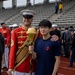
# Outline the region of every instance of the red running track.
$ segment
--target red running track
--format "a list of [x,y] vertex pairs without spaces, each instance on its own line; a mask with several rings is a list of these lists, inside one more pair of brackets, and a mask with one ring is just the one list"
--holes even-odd
[[64,57],[61,57],[61,59],[60,66],[58,71],[58,75],[75,75],[75,61],[73,67],[68,67],[69,63],[69,59]]
[[[69,66],[68,68],[69,63],[69,59],[64,57],[61,57],[61,60],[58,72],[58,75],[75,75],[75,64],[74,62],[74,67],[70,68]],[[2,75],[9,75],[5,72],[7,71],[3,72],[2,71]]]

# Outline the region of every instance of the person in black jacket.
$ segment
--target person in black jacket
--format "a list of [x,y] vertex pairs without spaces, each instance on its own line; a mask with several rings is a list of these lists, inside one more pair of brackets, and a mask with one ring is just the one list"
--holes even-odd
[[70,60],[69,67],[73,67],[73,65],[75,58],[75,35],[74,31],[71,31],[71,34],[73,34],[71,38],[71,42],[70,53]]
[[1,75],[1,71],[2,59],[2,54],[3,56],[5,46],[4,39],[3,35],[0,33],[0,75]]
[[50,31],[50,35],[52,36],[55,35],[59,38],[58,39],[60,42],[61,44],[61,32],[62,31],[58,30],[58,25],[54,24],[52,24],[52,31]]
[[52,35],[56,35],[60,38],[61,37],[61,33],[58,29],[58,25],[54,24],[52,26],[52,31],[50,33],[51,37]]

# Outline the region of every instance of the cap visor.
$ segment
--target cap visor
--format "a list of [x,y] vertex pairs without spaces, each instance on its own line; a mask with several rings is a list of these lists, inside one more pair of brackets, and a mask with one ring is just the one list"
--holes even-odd
[[27,19],[30,19],[34,16],[32,15],[23,15],[23,17]]

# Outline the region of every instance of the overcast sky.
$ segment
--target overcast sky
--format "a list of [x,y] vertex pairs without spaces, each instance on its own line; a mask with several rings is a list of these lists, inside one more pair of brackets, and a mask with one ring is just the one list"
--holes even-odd
[[[4,1],[3,4],[3,5],[5,8],[12,7],[12,0],[6,0],[8,1]],[[17,6],[22,6],[26,5],[26,0],[17,0]],[[35,0],[35,3],[39,3],[43,2],[43,0]],[[31,0],[32,5],[33,4],[33,0]],[[54,0],[48,0],[51,1],[56,1]]]

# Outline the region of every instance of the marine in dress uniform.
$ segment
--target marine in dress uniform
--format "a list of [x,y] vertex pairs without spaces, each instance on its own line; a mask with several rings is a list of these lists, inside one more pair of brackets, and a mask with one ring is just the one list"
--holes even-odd
[[[21,12],[23,15],[23,22],[24,22],[22,26],[13,30],[12,32],[11,39],[11,44],[9,58],[9,70],[8,71],[9,75],[11,75],[12,72],[13,74],[14,75],[30,75],[30,55],[28,51],[29,42],[28,37],[28,35],[26,33],[29,27],[31,27],[31,22],[32,24],[34,14],[35,12],[31,10],[22,10]],[[35,61],[33,60],[32,62],[34,65],[32,65],[32,75],[34,75],[35,69]],[[14,70],[16,71],[13,71]]]
[[1,24],[2,29],[1,27],[0,32],[3,34],[5,42],[5,47],[4,56],[3,61],[4,59],[4,65],[3,63],[2,67],[7,67],[8,69],[8,58],[9,52],[9,48],[11,37],[11,32],[9,28],[7,28],[5,23],[3,21]]

